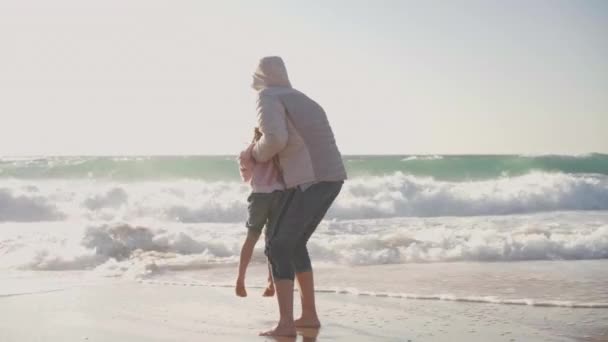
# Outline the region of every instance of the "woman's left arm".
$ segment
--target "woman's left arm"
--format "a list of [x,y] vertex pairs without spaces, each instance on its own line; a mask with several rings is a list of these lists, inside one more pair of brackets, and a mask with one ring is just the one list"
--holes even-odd
[[258,125],[259,129],[262,133],[262,137],[257,141],[253,147],[252,154],[255,160],[259,162],[266,162],[272,159],[278,153],[284,149],[287,144],[288,136],[287,124],[285,110],[282,103],[274,96],[266,94],[262,91],[259,95],[257,106],[258,118]]

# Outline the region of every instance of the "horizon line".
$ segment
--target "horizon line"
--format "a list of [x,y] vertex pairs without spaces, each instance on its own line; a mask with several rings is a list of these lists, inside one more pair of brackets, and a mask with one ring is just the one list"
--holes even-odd
[[[393,156],[397,157],[408,156],[575,156],[598,155],[608,155],[608,152],[594,152],[572,153],[553,153],[548,153],[388,153],[384,154],[378,153],[342,153],[342,156],[368,156],[372,157],[377,156]],[[37,158],[60,157],[219,157],[236,156],[239,154],[221,153],[197,154],[155,154],[150,154],[0,154],[0,158]]]

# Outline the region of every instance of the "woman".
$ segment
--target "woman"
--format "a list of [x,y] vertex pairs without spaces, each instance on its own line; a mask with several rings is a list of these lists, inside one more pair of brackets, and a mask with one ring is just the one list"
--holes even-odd
[[[346,176],[345,169],[330,126],[323,108],[304,94],[292,88],[283,60],[274,56],[261,59],[253,77],[253,87],[258,93],[257,109],[258,113],[258,126],[262,134],[261,139],[253,146],[252,154],[257,162],[266,162],[277,155],[287,189],[274,223],[267,231],[265,250],[270,262],[279,307],[280,319],[276,327],[259,335],[268,336],[296,336],[296,327],[320,327],[320,322],[316,313],[313,273],[306,245],[308,240],[339,193]],[[293,313],[293,300],[294,278],[298,280],[302,307],[302,316],[294,322]]]

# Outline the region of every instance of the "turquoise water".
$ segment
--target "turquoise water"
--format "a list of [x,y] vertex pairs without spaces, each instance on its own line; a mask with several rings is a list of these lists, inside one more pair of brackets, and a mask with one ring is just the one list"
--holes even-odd
[[[355,155],[343,156],[350,178],[372,175],[386,175],[398,172],[411,175],[432,177],[438,180],[458,181],[483,180],[506,176],[519,176],[535,171],[575,174],[595,174],[608,175],[608,154],[590,154],[579,156],[544,155],[540,156],[498,155],[391,155],[371,156]],[[87,178],[123,180],[127,181],[177,179],[222,180],[238,180],[238,171],[236,165],[235,156],[150,156],[128,157],[76,157],[4,158],[0,158],[0,178],[35,179],[70,179]]]
[[[580,156],[455,155],[435,156],[344,156],[349,179],[309,243],[314,262],[333,267],[357,266],[358,278],[348,278],[346,282],[326,281],[328,287],[349,288],[380,293],[403,293],[405,298],[423,298],[429,300],[484,301],[495,303],[603,308],[608,306],[606,284],[605,260],[590,263],[583,260],[608,259],[608,155],[591,154]],[[0,158],[0,270],[85,271],[104,276],[148,277],[192,270],[200,272],[226,267],[232,275],[244,236],[250,186],[239,180],[235,156],[142,156],[138,157],[76,157]],[[491,270],[493,280],[470,287],[470,280]],[[386,275],[384,282],[362,282],[376,274]],[[264,263],[261,245],[253,263]],[[463,262],[462,266],[446,266],[446,262]],[[413,274],[410,265],[423,264]],[[421,272],[428,272],[429,278],[421,280]],[[438,268],[426,267],[432,263],[442,263]],[[454,270],[451,276],[437,270]],[[538,261],[553,262],[544,268]],[[472,274],[471,267],[481,271]]]

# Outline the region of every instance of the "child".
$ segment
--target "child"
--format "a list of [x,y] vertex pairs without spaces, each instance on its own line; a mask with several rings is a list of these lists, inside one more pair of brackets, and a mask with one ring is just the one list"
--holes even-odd
[[[248,231],[247,236],[242,246],[235,291],[238,296],[243,297],[247,296],[245,285],[245,273],[252,256],[254,247],[260,236],[263,226],[268,227],[272,218],[279,206],[284,187],[276,158],[266,163],[259,163],[255,161],[251,154],[254,143],[260,139],[262,134],[257,127],[254,131],[254,136],[253,141],[246,150],[242,151],[239,157],[239,163],[240,173],[243,180],[250,183],[252,191],[247,200],[249,217],[246,224]],[[267,289],[264,290],[263,296],[274,296],[274,287],[269,269]]]

